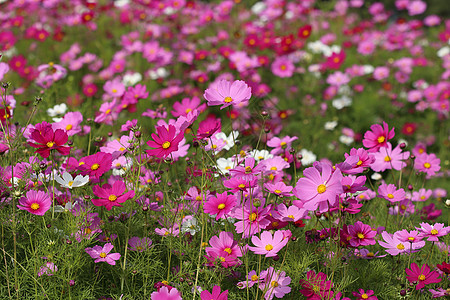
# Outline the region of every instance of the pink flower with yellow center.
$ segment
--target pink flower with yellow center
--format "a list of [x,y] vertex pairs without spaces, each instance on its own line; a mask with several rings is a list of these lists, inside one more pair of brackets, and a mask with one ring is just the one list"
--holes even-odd
[[50,196],[46,193],[42,191],[37,191],[31,190],[26,193],[26,197],[22,197],[19,201],[19,205],[16,206],[21,210],[25,210],[33,214],[38,215],[44,215],[46,211],[50,210],[51,204],[51,200]]
[[181,132],[177,134],[177,131],[174,125],[169,125],[167,129],[165,126],[160,126],[156,127],[157,134],[154,133],[151,135],[154,141],[150,140],[147,143],[148,146],[155,149],[147,150],[147,154],[160,158],[164,158],[168,156],[173,152],[178,151],[178,146],[185,135]]
[[208,106],[222,105],[221,109],[231,105],[236,105],[242,102],[249,100],[252,94],[251,89],[244,81],[239,80],[232,82],[225,80],[220,80],[219,82],[211,84],[209,88],[205,92],[203,96],[207,101]]
[[229,214],[234,207],[237,203],[237,198],[233,195],[228,195],[226,191],[221,194],[217,194],[216,196],[212,196],[205,202],[203,206],[204,212],[212,215],[216,215],[216,220],[223,218],[225,214]]
[[115,265],[117,260],[121,257],[120,253],[110,253],[114,246],[110,243],[106,243],[103,247],[97,245],[92,248],[88,247],[89,248],[85,248],[85,252],[89,254],[93,259],[95,259],[94,263],[102,262],[106,262],[111,265]]
[[119,203],[123,203],[130,199],[134,197],[135,193],[134,191],[129,191],[125,193],[126,187],[125,183],[121,181],[115,181],[112,187],[108,184],[103,185],[102,187],[98,186],[93,186],[93,194],[100,198],[96,199],[92,199],[92,203],[96,206],[104,206],[108,211],[112,209],[113,206],[117,206],[121,207],[123,206]]

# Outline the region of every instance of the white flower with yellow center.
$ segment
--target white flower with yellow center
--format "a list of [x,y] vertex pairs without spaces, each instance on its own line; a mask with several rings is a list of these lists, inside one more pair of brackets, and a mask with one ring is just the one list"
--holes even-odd
[[64,172],[61,178],[58,174],[55,178],[55,180],[63,187],[65,187],[71,189],[75,187],[79,187],[83,186],[89,182],[89,175],[84,176],[80,175],[77,175],[74,179],[71,174],[67,172]]

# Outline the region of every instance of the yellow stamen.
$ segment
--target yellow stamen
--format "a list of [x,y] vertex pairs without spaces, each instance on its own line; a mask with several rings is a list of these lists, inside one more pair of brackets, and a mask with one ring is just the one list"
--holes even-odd
[[427,162],[425,164],[424,162],[424,167],[428,169],[431,167],[431,164]]
[[226,97],[224,100],[225,103],[229,103],[233,101],[234,100],[230,97]]
[[227,247],[228,248],[226,248],[223,250],[229,254],[233,253],[232,252],[232,249]]
[[46,146],[49,148],[53,147],[54,143],[55,142],[49,141],[51,142],[47,142]]
[[67,131],[71,130],[73,127],[71,124],[69,124],[65,127],[66,131]]
[[32,203],[31,206],[30,206],[32,210],[38,210],[40,207],[41,206],[37,203]]
[[167,141],[162,144],[162,148],[165,149],[169,148],[171,145],[172,144],[168,141]]
[[378,137],[377,141],[379,142],[377,143],[381,143],[380,144],[384,142],[385,141],[385,137],[384,136],[380,136],[381,137]]
[[402,250],[406,249],[404,248],[406,247],[402,244],[398,244],[397,247],[397,249]]
[[317,188],[317,192],[320,194],[324,193],[326,190],[326,186],[323,184],[319,185]]
[[99,164],[96,163],[91,166],[91,170],[96,170],[100,167]]
[[265,250],[267,251],[271,251],[273,248],[274,247],[270,244],[269,244],[265,246]]
[[222,204],[219,204],[217,208],[221,210],[225,208],[225,204],[224,203],[220,203]]
[[104,258],[108,255],[104,252],[101,252],[99,256],[102,258]]
[[109,201],[116,201],[117,200],[117,196],[113,194],[111,194],[108,198]]
[[252,221],[256,220],[257,216],[257,214],[255,213],[253,213],[249,215],[249,220]]

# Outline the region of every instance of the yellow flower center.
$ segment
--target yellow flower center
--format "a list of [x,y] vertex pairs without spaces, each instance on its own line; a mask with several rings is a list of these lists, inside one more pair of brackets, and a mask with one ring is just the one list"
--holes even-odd
[[278,168],[274,166],[269,169],[275,171],[278,170],[276,169]]
[[286,70],[287,66],[286,68],[286,65],[281,65],[280,68],[282,70]]
[[70,186],[72,186],[74,181],[69,181],[68,184],[68,186],[72,187]]
[[169,285],[169,282],[165,280],[161,281],[161,283],[163,283],[165,285]]
[[113,194],[111,194],[108,198],[109,201],[116,201],[117,200],[117,196]]
[[242,183],[238,185],[238,188],[242,189],[245,188],[245,184],[242,184]]
[[413,237],[408,237],[409,242],[410,241],[414,241],[416,239]]
[[225,204],[224,203],[220,203],[222,204],[219,204],[217,208],[221,210],[225,208]]
[[272,281],[271,284],[272,287],[277,287],[279,285],[277,281]]
[[324,193],[326,190],[326,186],[323,184],[319,185],[317,188],[317,192],[320,194]]
[[287,146],[287,143],[285,142],[281,142],[280,145],[284,150]]
[[422,281],[425,280],[426,276],[422,274],[419,276],[418,275],[418,280]]
[[427,162],[425,164],[424,162],[424,167],[428,169],[431,167],[431,164]]
[[252,169],[250,166],[246,166],[245,168],[245,172],[246,174],[251,173]]
[[265,246],[265,250],[267,251],[271,251],[273,248],[274,247],[270,244],[269,244]]
[[432,229],[431,232],[432,235],[437,235],[439,233],[438,230],[434,229]]
[[370,297],[365,293],[364,292],[361,296],[362,299],[367,299]]
[[32,203],[31,206],[30,206],[32,210],[38,210],[40,207],[41,206],[37,203]]
[[369,257],[374,257],[374,253],[373,252],[369,252],[369,254],[368,252],[366,256]]
[[105,114],[110,114],[111,113],[111,109],[107,109],[105,112]]
[[91,166],[91,170],[97,170],[99,168],[99,164],[96,163]]
[[398,244],[397,247],[397,249],[402,250],[406,249],[404,248],[406,247],[402,244]]
[[117,93],[117,89],[112,89],[113,94],[114,93]]
[[257,216],[257,214],[255,213],[253,213],[249,215],[249,220],[252,221],[256,220]]
[[277,189],[278,190],[273,191],[277,194],[283,193],[282,192],[282,191]]
[[223,257],[221,257],[219,258],[221,262],[224,262],[225,260],[225,258]]
[[385,162],[390,162],[391,160],[390,156],[386,156],[384,159]]
[[126,148],[123,147],[119,148],[119,151],[124,151],[125,149]]
[[51,142],[47,142],[46,146],[49,148],[53,147],[54,143],[55,142],[49,141]]
[[357,162],[357,166],[363,165],[361,164],[364,163],[360,160]]
[[385,137],[384,136],[380,136],[380,138],[379,136],[377,140],[378,142],[379,143],[383,143],[385,141]]
[[169,148],[171,145],[172,144],[168,141],[167,141],[162,144],[162,148],[165,149]]
[[293,215],[288,215],[288,218],[295,219]]
[[405,211],[406,207],[405,205],[401,205],[400,207],[403,211],[404,209]]
[[71,130],[73,127],[71,124],[69,124],[65,127],[66,131],[67,131]]
[[255,274],[256,275],[252,275],[251,278],[252,281],[257,281],[259,279],[257,275]]
[[185,110],[185,112],[186,114],[192,111],[193,110],[189,108]]
[[364,239],[365,238],[364,234],[360,233],[358,233],[357,236],[359,239]]
[[229,254],[233,253],[232,252],[232,249],[230,248],[226,248],[223,250]]
[[225,103],[229,103],[233,101],[234,100],[230,97],[226,97],[224,100]]
[[101,252],[99,256],[102,258],[104,258],[108,255],[104,252]]
[[389,199],[393,199],[394,197],[394,195],[389,193],[387,196]]

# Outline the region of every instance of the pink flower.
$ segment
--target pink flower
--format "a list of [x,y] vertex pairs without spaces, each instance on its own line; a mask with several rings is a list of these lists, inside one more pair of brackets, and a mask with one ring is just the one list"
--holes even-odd
[[265,206],[265,201],[261,199],[260,206],[256,207],[253,204],[251,200],[247,200],[243,206],[236,207],[233,211],[232,217],[242,221],[237,221],[234,225],[237,233],[242,233],[244,238],[251,236],[261,231],[261,229],[265,229],[270,223],[270,222],[267,218],[271,209],[271,205]]
[[351,169],[344,170],[341,172],[348,174],[356,174],[361,173],[367,168],[375,161],[375,156],[374,158],[373,154],[369,154],[368,151],[363,148],[357,148],[359,149],[352,148],[349,154],[346,153],[344,154],[346,159],[352,156],[358,156],[359,160],[357,161],[355,166],[354,167],[353,165]]
[[239,165],[237,166],[233,169],[229,169],[229,171],[231,175],[241,177],[246,180],[251,181],[253,180],[253,178],[264,171],[265,167],[263,164],[258,164],[260,165],[255,166],[255,159],[252,157],[246,157],[244,162],[244,166]]
[[26,197],[19,198],[19,205],[16,206],[21,210],[25,210],[33,214],[38,215],[44,215],[46,211],[50,209],[52,203],[51,198],[48,194],[42,191],[37,191],[31,190],[26,193]]
[[261,238],[257,237],[256,235],[252,237],[252,242],[256,247],[249,246],[250,250],[257,254],[265,255],[267,257],[272,257],[276,256],[279,251],[287,244],[288,240],[286,237],[285,239],[282,231],[276,231],[273,236],[269,231],[263,231],[261,234]]
[[183,138],[185,134],[180,133],[176,136],[176,129],[173,125],[169,125],[167,130],[165,126],[159,126],[155,128],[159,135],[153,133],[152,135],[151,135],[154,141],[150,140],[146,144],[151,147],[156,149],[147,150],[148,155],[149,154],[160,158],[164,158],[168,156],[173,152],[178,150],[178,145]]
[[415,0],[411,2],[410,2],[408,6],[407,5],[408,14],[411,16],[418,15],[424,13],[427,7],[427,4],[424,2],[419,0]]
[[112,209],[113,206],[117,206],[121,207],[123,206],[119,203],[123,203],[130,199],[134,197],[135,193],[134,191],[129,191],[125,193],[126,187],[125,183],[122,181],[115,181],[112,187],[108,184],[106,184],[101,187],[97,185],[93,187],[93,193],[100,199],[91,199],[92,203],[96,206],[104,206],[108,211]]
[[404,200],[406,198],[406,194],[404,190],[402,188],[398,190],[397,190],[395,184],[390,184],[388,185],[384,183],[382,184],[381,184],[378,190],[378,192],[379,196],[391,202],[392,203]]
[[210,291],[205,290],[201,292],[200,297],[201,300],[227,300],[228,298],[228,290],[221,292],[221,290],[220,286],[215,285],[212,290],[212,293],[208,292]]
[[237,198],[233,195],[228,195],[226,191],[221,194],[217,194],[216,196],[211,196],[205,203],[203,207],[204,208],[204,212],[213,215],[217,214],[216,219],[217,220],[224,217],[224,215],[229,213],[234,208],[237,203]]
[[53,263],[51,262],[47,262],[43,267],[42,265],[38,273],[38,275],[39,277],[45,274],[48,276],[53,276],[56,271],[58,271],[58,270],[57,266]]
[[304,170],[303,175],[306,176],[299,179],[294,190],[294,195],[300,199],[303,203],[303,207],[310,211],[315,211],[318,207],[320,211],[323,212],[328,210],[328,202],[332,207],[336,203],[338,195],[343,192],[343,190],[341,182],[343,177],[340,170],[335,170],[334,173],[331,166],[327,164],[321,164],[322,173],[315,167],[310,167]]
[[378,152],[374,153],[375,161],[370,165],[371,169],[377,172],[382,172],[388,169],[400,170],[406,166],[405,160],[409,157],[409,151],[403,152],[398,144],[393,150],[391,143],[388,142],[386,148],[380,148]]
[[368,151],[373,152],[379,151],[380,147],[387,147],[387,141],[395,136],[394,127],[389,132],[388,124],[383,121],[383,126],[378,124],[374,124],[370,127],[372,131],[365,131],[363,143],[364,147],[369,148]]
[[416,157],[414,164],[414,168],[419,171],[425,173],[429,176],[433,176],[434,175],[441,169],[440,164],[440,159],[436,157],[437,156],[433,153],[429,154],[424,153]]
[[403,230],[395,232],[394,235],[396,237],[402,242],[409,242],[410,244],[414,244],[414,249],[418,249],[424,247],[425,245],[425,241],[422,241],[422,237],[419,232],[420,231],[413,230],[409,232],[405,229],[403,229]]
[[309,300],[330,300],[334,293],[331,289],[333,285],[332,281],[327,280],[327,276],[325,273],[319,272],[316,274],[313,270],[307,271],[307,279],[302,279],[298,282],[301,284],[302,288],[299,292]]
[[284,152],[284,150],[289,150],[291,147],[292,142],[298,139],[298,137],[294,137],[286,136],[282,138],[274,137],[267,141],[267,146],[275,148],[271,150],[271,154],[275,155],[280,154]]
[[261,272],[259,278],[260,278],[259,287],[262,291],[266,291],[264,295],[265,300],[270,300],[274,298],[274,296],[277,298],[283,298],[287,294],[291,292],[291,288],[287,286],[291,283],[291,278],[287,276],[284,271],[275,271],[274,267],[269,267],[268,269]]
[[410,243],[400,241],[400,239],[394,235],[389,234],[389,233],[385,231],[381,234],[385,242],[381,241],[377,241],[382,247],[387,248],[385,251],[394,256],[400,254],[407,252],[409,252],[411,245],[408,244]]
[[279,204],[277,207],[277,211],[273,213],[273,217],[283,222],[295,222],[303,218],[306,218],[308,211],[306,211],[306,210],[293,205],[287,208],[285,204]]
[[244,101],[248,101],[251,96],[251,89],[244,81],[238,80],[232,83],[226,80],[222,80],[218,82],[211,84],[210,88],[207,89],[204,94],[204,98],[208,101],[208,106],[218,105],[222,105],[221,109],[231,105],[236,105]]
[[85,248],[85,252],[89,254],[93,259],[95,259],[94,263],[102,262],[106,262],[111,265],[115,265],[117,260],[121,257],[120,253],[110,253],[114,246],[110,243],[106,243],[103,247],[97,245],[92,248]]
[[63,118],[60,122],[54,123],[52,126],[54,130],[60,129],[65,130],[68,136],[73,136],[78,134],[82,131],[82,127],[80,125],[83,120],[83,115],[79,112],[68,112]]
[[205,250],[208,255],[214,257],[225,257],[229,256],[242,257],[242,252],[238,245],[238,242],[233,239],[233,235],[231,232],[227,232],[221,231],[218,237],[214,236],[209,240],[209,244],[213,247],[206,247]]
[[36,124],[35,129],[31,130],[31,134],[30,138],[32,142],[27,143],[34,148],[39,148],[34,152],[40,154],[44,158],[49,157],[51,150],[55,150],[64,155],[69,155],[71,147],[63,146],[68,141],[68,137],[67,133],[63,130],[59,129],[53,130],[52,125],[46,122],[41,122],[43,123]]
[[103,88],[107,94],[113,97],[120,97],[124,94],[125,90],[125,86],[117,79],[114,79],[116,80],[106,82]]
[[273,63],[272,62],[271,70],[273,74],[279,77],[283,78],[290,77],[293,75],[295,68],[294,63],[293,65],[292,61],[285,57],[277,57]]
[[288,186],[284,183],[280,181],[274,184],[268,183],[264,184],[264,187],[271,193],[276,195],[277,196],[282,197],[287,196],[285,197],[293,196],[293,193],[291,193],[293,189],[293,187],[292,186]]
[[357,247],[361,246],[374,245],[376,244],[374,237],[376,236],[377,232],[373,230],[372,229],[369,225],[364,224],[360,221],[358,221],[353,225],[349,225],[347,228],[350,239],[349,242],[352,247]]
[[129,248],[127,248],[131,251],[135,251],[142,252],[148,249],[149,249],[152,244],[152,240],[150,238],[146,237],[142,238],[142,239],[138,237],[133,237],[128,240]]
[[326,82],[331,85],[338,86],[339,88],[339,86],[348,84],[350,81],[350,80],[349,76],[344,73],[338,71],[334,73],[329,75],[327,78]]
[[374,79],[378,80],[382,80],[388,78],[389,76],[389,68],[382,66],[375,68],[373,74]]
[[159,290],[152,293],[151,296],[151,300],[182,300],[181,294],[180,293],[177,289],[173,287],[169,290],[170,289],[165,286],[162,286]]
[[408,281],[412,283],[417,283],[416,288],[416,290],[422,289],[425,285],[435,283],[441,282],[441,278],[439,278],[439,274],[435,271],[430,271],[430,267],[426,264],[422,265],[420,269],[416,263],[412,263],[411,265],[411,269],[406,268],[405,270],[406,272]]
[[450,226],[445,228],[443,223],[437,223],[433,225],[431,225],[427,223],[420,223],[421,227],[416,229],[418,229],[421,233],[421,238],[427,237],[429,242],[430,241],[435,242],[439,241],[438,237],[447,235],[450,231]]
[[188,98],[183,98],[181,102],[175,102],[172,107],[173,109],[171,112],[174,117],[185,116],[190,112],[195,110],[199,110],[201,112],[205,110],[206,108],[206,104],[201,104],[200,106],[201,101],[198,97],[194,96],[192,99]]

